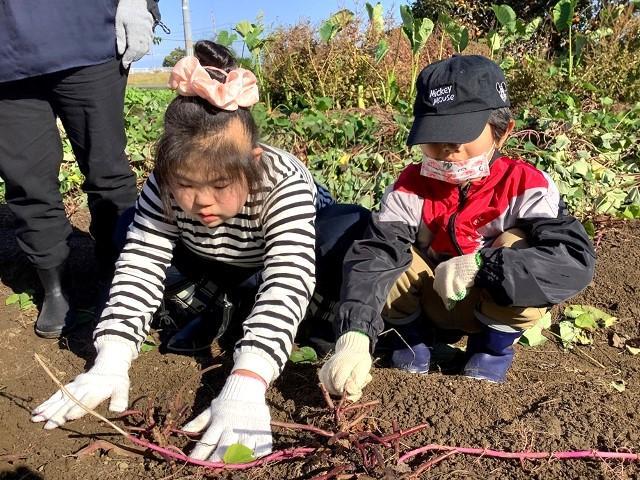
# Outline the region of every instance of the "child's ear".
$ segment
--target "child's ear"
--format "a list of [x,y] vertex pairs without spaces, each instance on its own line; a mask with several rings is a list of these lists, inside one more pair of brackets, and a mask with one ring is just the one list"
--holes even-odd
[[261,147],[256,147],[252,149],[251,154],[252,157],[254,161],[258,162],[261,158],[262,155],[264,151]]
[[502,146],[506,141],[512,132],[515,126],[515,120],[511,119],[509,122],[504,134],[501,138],[497,143],[497,147],[498,149],[502,147]]

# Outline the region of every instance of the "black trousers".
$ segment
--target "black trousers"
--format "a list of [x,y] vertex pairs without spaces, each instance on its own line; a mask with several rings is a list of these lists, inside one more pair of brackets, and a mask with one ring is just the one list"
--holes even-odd
[[60,119],[70,140],[77,163],[85,178],[82,188],[87,194],[91,218],[90,231],[96,241],[96,252],[99,260],[106,265],[113,262],[117,253],[113,247],[112,237],[118,217],[127,208],[134,204],[137,195],[135,179],[124,151],[126,144],[124,125],[124,93],[128,76],[117,59],[100,65],[70,69],[64,71],[0,84],[0,175],[6,183],[5,200],[17,219],[17,241],[35,267],[44,269],[60,266],[69,254],[68,238],[72,230],[65,214],[58,176],[64,153],[55,118]]

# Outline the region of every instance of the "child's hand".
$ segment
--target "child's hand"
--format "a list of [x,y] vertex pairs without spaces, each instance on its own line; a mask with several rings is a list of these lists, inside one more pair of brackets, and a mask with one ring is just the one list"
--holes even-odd
[[474,253],[451,258],[437,266],[434,273],[435,275],[433,288],[441,298],[447,310],[451,310],[457,302],[465,298],[473,285],[477,274],[482,264],[482,261],[479,253]]
[[262,380],[242,375],[232,374],[228,378],[219,395],[211,402],[211,406],[183,427],[185,431],[194,432],[206,431],[189,456],[199,460],[221,461],[228,447],[234,444],[239,443],[253,450],[254,456],[258,458],[270,453],[272,448],[272,438],[270,422],[270,413],[265,400],[266,385]]
[[370,370],[372,365],[372,360],[369,350],[369,339],[367,335],[362,333],[353,331],[341,335],[336,344],[335,353],[323,366],[319,372],[319,379],[332,395],[346,395],[348,400],[356,401],[362,396],[362,390],[371,380]]
[[[109,409],[113,412],[123,412],[128,406],[129,380],[128,371],[133,355],[131,347],[125,343],[117,342],[105,342],[101,346],[93,367],[88,372],[78,375],[74,381],[64,386],[77,400],[90,409],[94,409],[106,399],[111,398]],[[86,412],[60,389],[46,401],[33,410],[31,421],[36,422],[46,421],[44,429],[53,429],[64,424],[67,420],[74,420],[84,416]]]

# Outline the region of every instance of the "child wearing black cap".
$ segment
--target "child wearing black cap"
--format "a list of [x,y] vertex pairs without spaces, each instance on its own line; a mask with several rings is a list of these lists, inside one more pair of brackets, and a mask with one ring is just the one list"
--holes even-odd
[[335,353],[320,370],[320,379],[332,394],[345,394],[354,401],[370,379],[371,353],[386,324],[402,332],[410,348],[399,348],[392,353],[392,364],[411,372],[424,373],[429,369],[430,352],[420,335],[419,323],[427,321],[439,328],[468,333],[464,376],[503,383],[514,356],[513,347],[525,329],[537,322],[550,306],[562,302],[586,288],[593,276],[595,255],[591,242],[579,221],[569,215],[556,186],[549,176],[528,163],[502,155],[499,151],[514,127],[505,77],[499,66],[485,57],[457,55],[427,66],[419,75],[414,110],[414,121],[407,144],[419,146],[423,154],[423,163],[409,165],[384,195],[379,212],[374,214],[364,239],[357,241],[345,259],[341,299],[336,316],[338,338]]

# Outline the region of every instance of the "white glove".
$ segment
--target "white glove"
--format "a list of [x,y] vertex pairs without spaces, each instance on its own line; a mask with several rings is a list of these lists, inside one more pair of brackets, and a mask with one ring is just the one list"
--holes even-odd
[[127,69],[132,62],[139,60],[149,49],[153,39],[153,30],[154,20],[152,15],[147,8],[147,0],[119,0],[116,12],[115,22],[117,47],[118,54],[122,55],[122,65]]
[[372,365],[372,360],[369,350],[369,337],[364,333],[353,331],[340,335],[336,343],[335,353],[321,368],[318,375],[321,382],[332,395],[341,395],[345,394],[347,399],[351,401],[357,401],[362,395],[362,390],[372,379],[370,372]]
[[[106,399],[111,398],[109,409],[114,412],[123,412],[128,406],[129,381],[128,370],[134,355],[131,346],[122,342],[113,341],[105,342],[101,345],[93,367],[87,372],[77,376],[73,382],[69,383],[65,387],[74,397],[90,409],[94,409]],[[36,422],[46,421],[44,429],[53,429],[64,424],[68,420],[74,420],[83,416],[87,413],[65,394],[62,390],[58,390],[54,395],[33,410],[31,421]]]
[[474,253],[451,258],[437,266],[434,272],[434,282],[433,287],[436,292],[441,298],[447,310],[451,310],[457,302],[465,298],[473,285],[477,274],[482,264],[480,254]]
[[266,385],[259,379],[231,373],[219,395],[211,402],[211,406],[182,428],[187,432],[199,432],[208,428],[191,453],[189,457],[200,460],[221,461],[228,447],[234,444],[239,443],[253,450],[255,459],[271,453],[272,447],[272,436],[270,422],[270,412],[265,400]]

